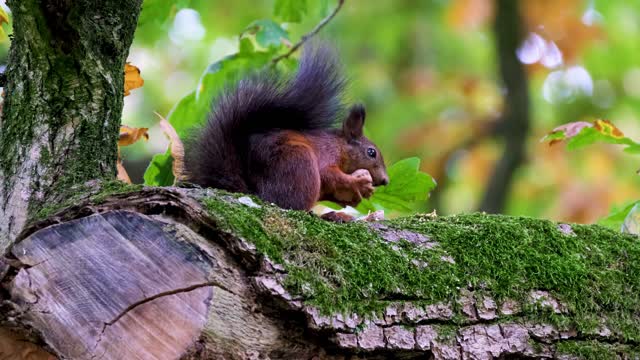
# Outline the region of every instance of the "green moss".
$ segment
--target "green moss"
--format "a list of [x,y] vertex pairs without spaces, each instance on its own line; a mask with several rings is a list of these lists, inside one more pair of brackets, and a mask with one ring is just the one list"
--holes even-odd
[[[5,99],[2,121],[0,125],[0,173],[3,179],[0,193],[10,194],[16,181],[27,181],[28,197],[28,211],[31,216],[48,203],[56,200],[72,186],[94,179],[113,179],[115,175],[118,133],[121,118],[124,85],[123,68],[133,36],[142,0],[137,0],[120,4],[109,2],[94,2],[83,0],[72,2],[59,2],[45,7],[37,0],[11,0],[6,2],[12,10],[14,31],[8,62],[6,92],[12,95]],[[36,166],[26,169],[19,168],[30,160],[38,161]]]
[[441,324],[443,325],[433,325],[434,328],[438,336],[438,340],[441,342],[451,342],[455,341],[457,333],[458,327],[454,325],[447,325]]
[[628,345],[614,344],[605,344],[595,341],[566,341],[557,344],[557,355],[570,355],[587,360],[616,360],[622,358],[618,355],[623,354],[630,359],[640,357],[640,348]]
[[[283,210],[263,204],[259,209],[224,200],[225,196],[215,195],[203,200],[210,213],[226,229],[255,244],[259,251],[285,266],[289,274],[285,283],[289,290],[325,312],[352,311],[365,314],[382,309],[389,301],[407,299],[418,303],[455,302],[461,289],[470,286],[483,292],[499,301],[508,298],[521,301],[533,290],[544,290],[568,306],[569,315],[558,315],[535,305],[524,307],[525,315],[551,322],[565,328],[576,326],[581,333],[591,334],[600,324],[600,318],[613,331],[628,340],[640,339],[640,243],[637,238],[621,234],[599,226],[572,225],[575,236],[563,234],[553,222],[529,218],[476,214],[432,218],[418,215],[382,223],[392,228],[412,230],[426,235],[441,244],[433,249],[421,248],[405,241],[389,245],[362,222],[340,225],[324,221],[305,212]],[[443,255],[451,256],[456,264],[442,260]],[[423,268],[415,264],[429,264]]]
[[94,204],[101,204],[107,197],[118,194],[122,194],[141,190],[144,186],[136,184],[134,185],[115,180],[111,181],[99,182],[93,185],[79,185],[66,190],[61,196],[64,200],[60,202],[50,204],[42,207],[30,218],[30,222],[41,220],[45,219],[61,210],[88,200]]

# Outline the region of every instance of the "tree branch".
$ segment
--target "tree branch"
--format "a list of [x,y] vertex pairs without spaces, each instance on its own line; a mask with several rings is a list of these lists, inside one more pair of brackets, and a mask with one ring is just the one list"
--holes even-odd
[[286,53],[278,56],[272,59],[272,64],[275,65],[281,60],[290,56],[296,51],[307,41],[314,36],[335,17],[340,10],[344,4],[345,0],[338,0],[338,4],[331,14],[326,17],[310,32],[302,36],[300,40],[290,48],[290,50]]
[[522,38],[522,24],[517,1],[507,0],[496,0],[496,14],[494,26],[501,77],[506,89],[505,108],[499,127],[504,138],[505,144],[503,155],[496,165],[490,179],[479,210],[491,213],[502,212],[512,184],[514,173],[524,159],[526,148],[526,137],[530,127],[528,89],[528,81],[525,70],[516,55],[516,50]]

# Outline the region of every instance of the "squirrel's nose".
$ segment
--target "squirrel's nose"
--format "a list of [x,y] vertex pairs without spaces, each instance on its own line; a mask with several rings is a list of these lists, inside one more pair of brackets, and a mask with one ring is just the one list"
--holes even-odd
[[379,184],[379,185],[383,185],[383,186],[388,184],[389,183],[389,179],[388,176],[386,176],[382,178]]

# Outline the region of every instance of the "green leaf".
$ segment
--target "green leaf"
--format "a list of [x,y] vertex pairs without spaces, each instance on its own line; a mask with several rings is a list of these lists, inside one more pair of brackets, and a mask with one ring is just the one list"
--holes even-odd
[[276,0],[274,7],[274,14],[285,22],[292,22],[297,23],[302,20],[302,16],[307,13],[307,0]]
[[164,154],[158,154],[154,155],[144,174],[144,184],[148,186],[170,186],[174,184],[175,179],[172,168],[173,164],[173,159],[171,155],[170,146]]
[[380,209],[391,211],[399,211],[404,213],[408,213],[414,211],[416,207],[427,199],[429,192],[435,188],[436,184],[435,180],[429,175],[419,170],[420,162],[420,158],[414,157],[401,160],[388,168],[388,173],[390,181],[388,185],[377,188],[373,195],[370,199],[361,202],[356,209],[363,213]]
[[324,18],[325,17],[329,15],[329,1],[327,0],[319,0],[319,11],[320,17]]
[[262,51],[252,52],[247,42],[241,42],[241,53],[230,55],[216,62],[209,65],[201,77],[197,89],[186,96],[177,103],[169,114],[167,119],[181,138],[187,138],[191,129],[204,123],[209,112],[214,98],[227,86],[232,85],[250,72],[261,68],[268,64],[275,51]]
[[256,41],[261,46],[265,48],[274,47],[280,47],[283,39],[289,40],[288,32],[282,28],[279,24],[271,20],[264,19],[262,20],[257,20],[251,23],[245,30],[246,33],[255,34]]
[[144,0],[139,18],[138,25],[140,26],[152,23],[161,24],[171,20],[178,10],[189,7],[191,2],[190,0]]
[[640,234],[640,204],[636,203],[627,214],[621,227],[621,232],[638,235]]
[[559,141],[567,140],[567,150],[575,150],[594,143],[601,142],[613,144],[626,145],[625,151],[631,153],[640,153],[640,144],[625,136],[617,127],[607,120],[602,120],[598,119],[591,123],[580,121],[565,124],[556,128],[541,140],[548,141],[552,144]]
[[579,134],[574,137],[570,138],[567,144],[567,149],[572,150],[578,149],[583,147],[589,145],[599,142],[614,144],[628,145],[632,145],[635,143],[627,137],[618,138],[605,134],[599,131],[594,128],[589,127],[581,130]]
[[632,210],[636,205],[640,204],[640,201],[635,201],[621,208],[614,208],[607,217],[599,220],[597,224],[604,226],[620,231],[623,225],[625,220]]
[[245,55],[249,55],[253,53],[255,49],[253,44],[250,39],[245,37],[240,39],[239,48],[239,54],[244,56]]
[[204,105],[204,102],[197,103],[196,98],[196,91],[193,91],[180,100],[169,113],[167,119],[174,128],[180,137],[185,139],[188,135],[188,131],[195,126],[203,123],[210,107]]
[[166,32],[169,28],[175,16],[178,11],[191,5],[191,0],[144,0],[138,22],[138,27],[136,30],[136,41],[140,41],[144,43],[151,43],[157,41],[161,36],[166,36]]
[[629,145],[624,149],[624,153],[625,152],[633,154],[640,154],[640,144],[631,144],[633,145]]

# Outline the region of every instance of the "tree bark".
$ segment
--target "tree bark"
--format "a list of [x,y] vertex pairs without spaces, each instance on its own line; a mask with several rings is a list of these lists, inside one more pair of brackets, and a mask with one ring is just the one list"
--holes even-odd
[[113,178],[115,174],[118,130],[120,124],[124,89],[123,69],[133,37],[142,0],[123,1],[61,0],[8,0],[12,13],[14,30],[9,57],[3,114],[0,123],[0,249],[4,249],[21,230],[27,220],[42,204],[55,202],[67,195],[66,190],[72,185],[95,179]]
[[[53,356],[63,359],[313,359],[414,359],[593,358],[634,358],[639,343],[628,332],[638,330],[638,321],[618,327],[612,317],[637,319],[637,306],[630,302],[625,309],[605,302],[595,319],[602,322],[597,327],[580,327],[580,300],[563,296],[562,289],[528,289],[518,300],[495,297],[492,291],[498,279],[489,277],[478,286],[459,286],[451,297],[435,302],[428,293],[412,292],[404,288],[412,279],[400,279],[352,304],[353,308],[326,312],[316,301],[323,286],[334,287],[336,304],[349,279],[316,267],[334,261],[338,254],[313,248],[319,241],[361,243],[370,253],[354,252],[343,266],[362,266],[361,276],[377,271],[373,262],[379,249],[412,257],[416,250],[439,254],[428,264],[411,261],[434,284],[422,283],[423,289],[437,289],[436,278],[463,266],[470,277],[483,269],[451,248],[468,240],[469,251],[483,241],[477,234],[506,235],[502,241],[514,249],[533,233],[567,240],[564,246],[588,243],[587,252],[570,257],[576,264],[595,251],[596,262],[590,265],[588,277],[607,279],[596,283],[593,292],[601,285],[615,296],[629,296],[624,289],[638,283],[631,277],[640,258],[639,246],[628,246],[632,238],[596,227],[561,225],[542,220],[494,216],[495,224],[470,224],[456,217],[442,219],[420,216],[394,223],[331,224],[301,212],[279,210],[251,198],[208,190],[147,188],[136,191],[120,190],[70,201],[73,205],[25,229],[20,238],[0,260],[0,359],[11,350],[1,346],[18,337],[21,343],[39,347],[37,360]],[[536,283],[535,276],[544,277],[547,256],[551,267],[562,259],[552,257],[560,248],[528,255],[543,262],[530,264],[530,273],[521,280]],[[298,289],[287,280],[305,270],[316,272],[325,283],[318,286],[311,281]],[[283,243],[290,249],[286,259],[275,260],[264,252]],[[487,266],[500,261],[527,261],[497,252],[492,258],[478,260]],[[381,306],[375,311],[354,310],[368,300]],[[401,256],[386,271],[399,272],[406,260]],[[624,256],[613,259],[615,268],[605,260],[609,253],[616,254],[623,248]],[[430,231],[416,230],[425,222],[435,222]],[[577,266],[568,276],[577,281],[582,271]],[[370,284],[363,282],[358,293],[367,293]],[[565,319],[557,324],[548,322],[556,317]],[[629,277],[617,278],[618,273],[628,271]],[[455,222],[449,231],[437,230]]]

